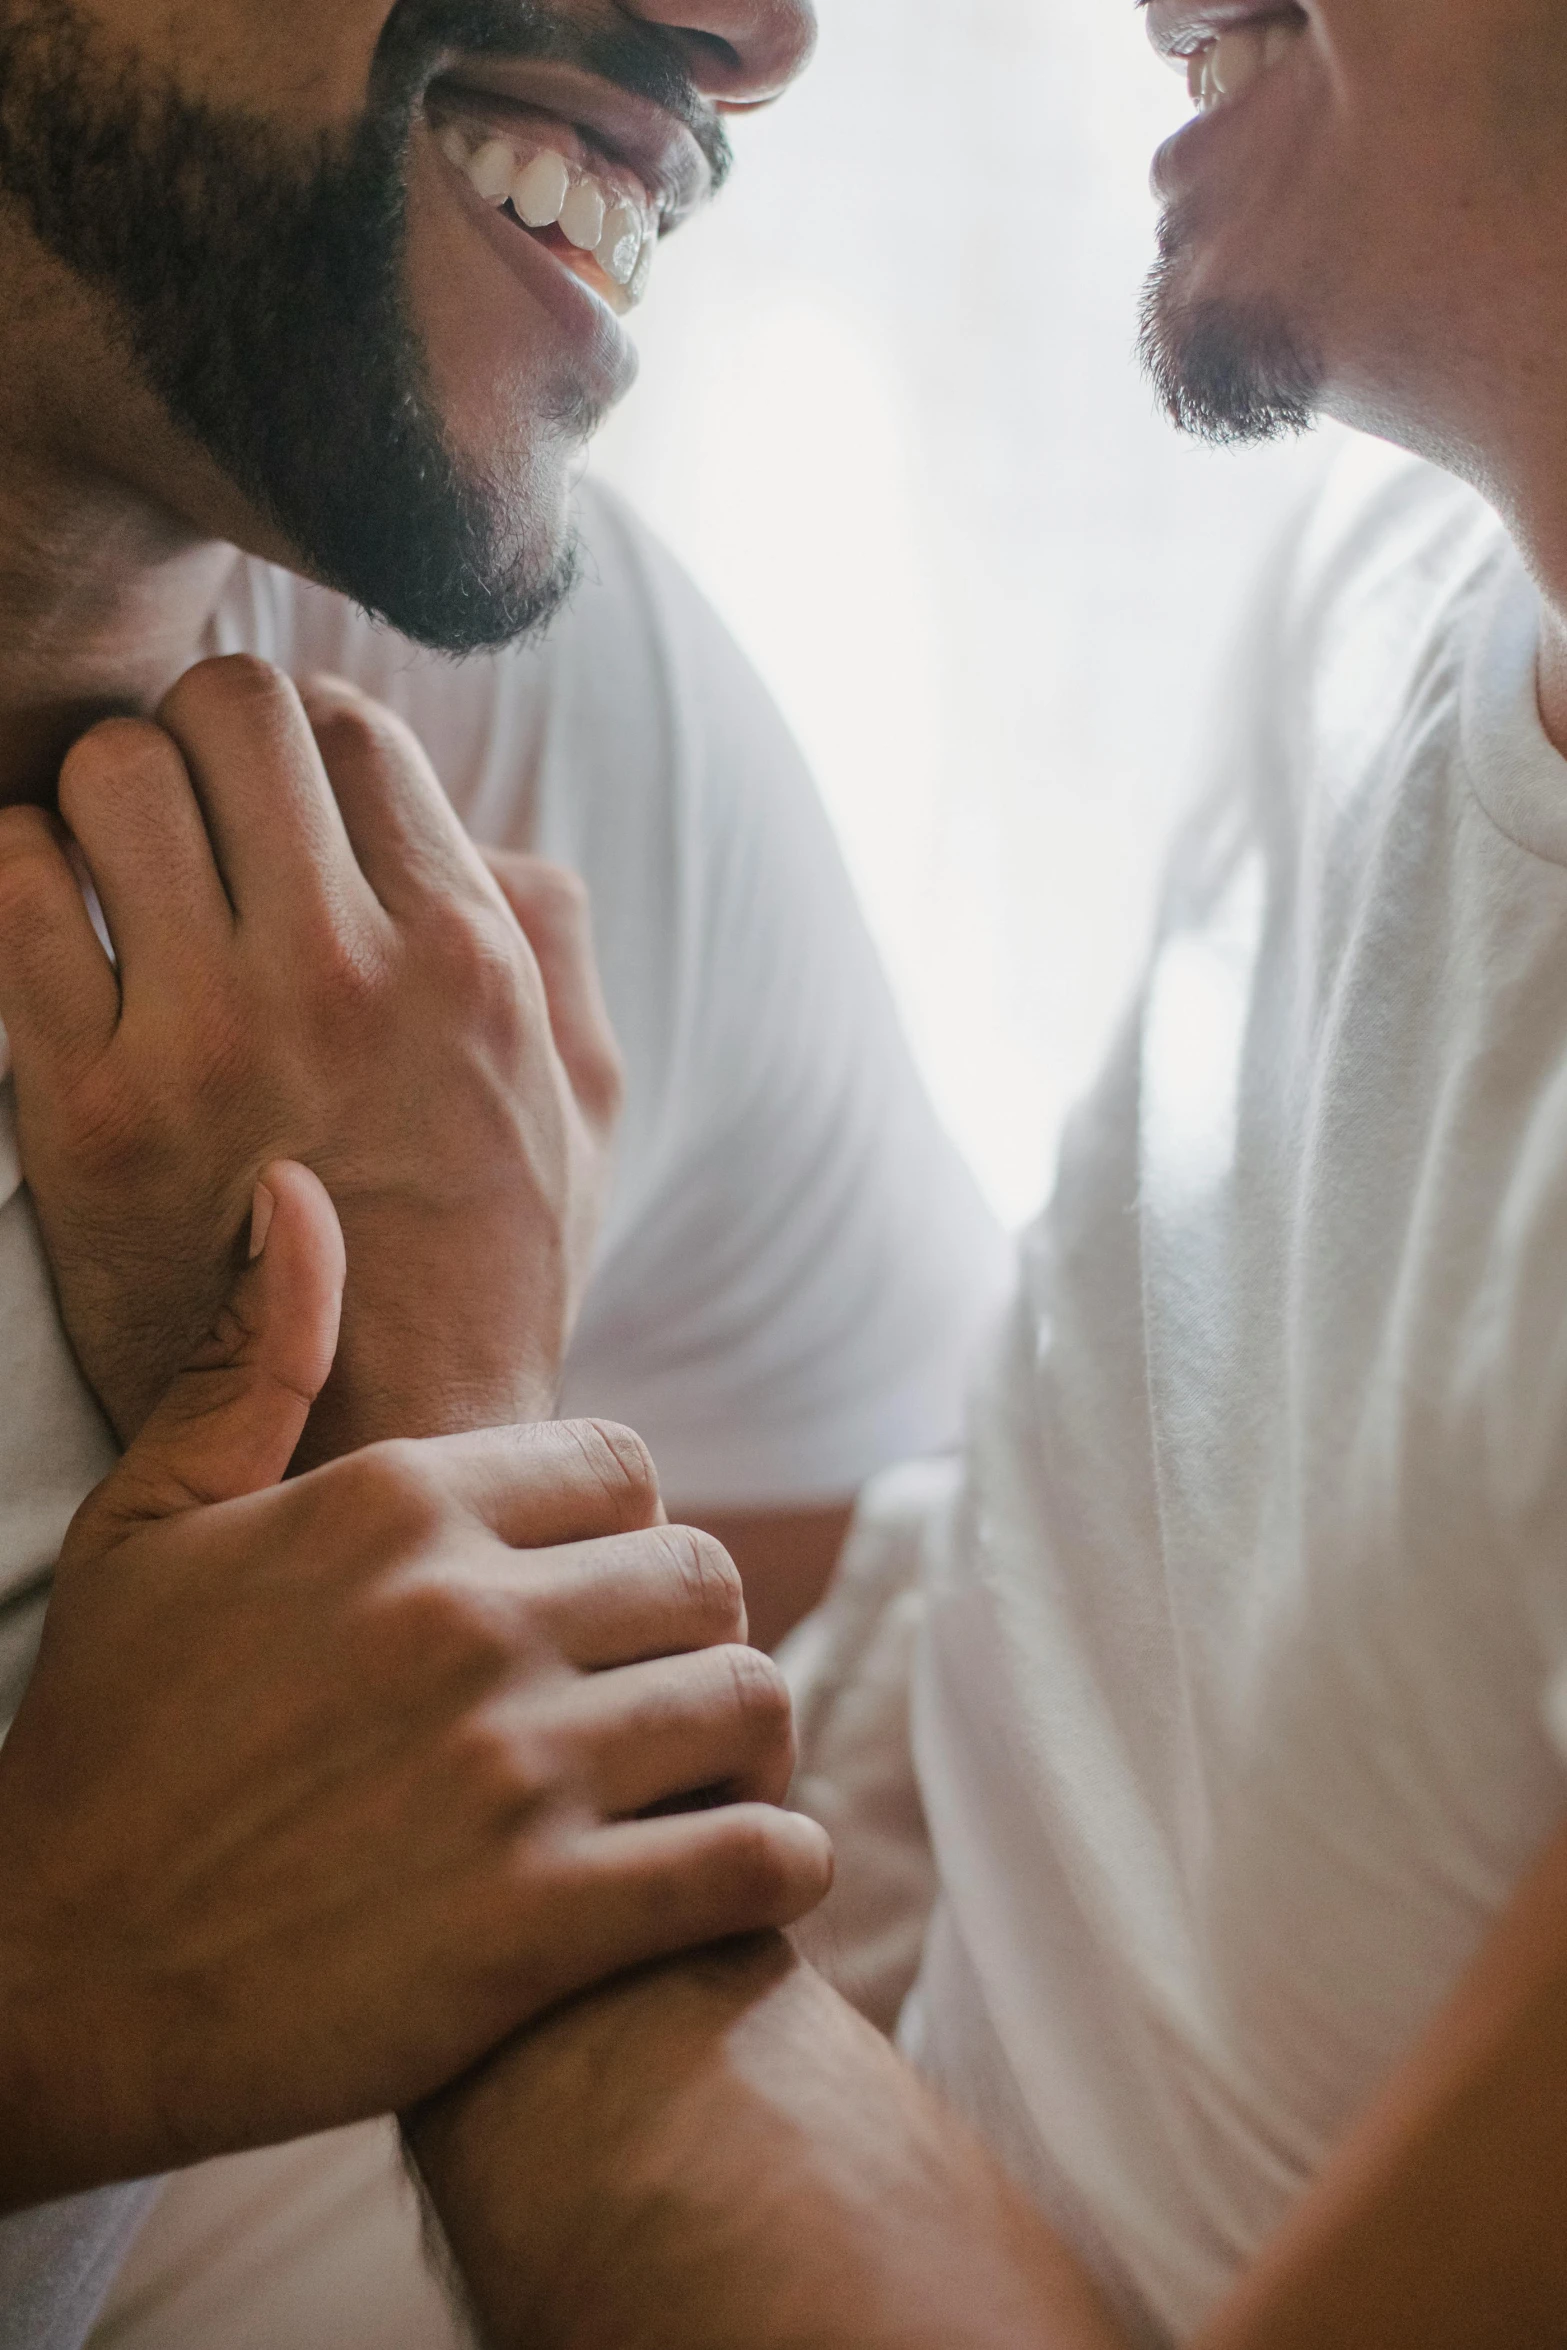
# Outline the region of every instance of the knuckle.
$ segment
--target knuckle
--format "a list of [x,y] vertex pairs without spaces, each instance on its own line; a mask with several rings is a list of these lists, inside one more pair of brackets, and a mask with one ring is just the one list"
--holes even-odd
[[448,1742],[447,1769],[460,1810],[513,1831],[526,1826],[551,1798],[559,1774],[547,1740],[495,1712],[477,1709],[464,1716]]
[[376,941],[339,907],[324,902],[303,938],[310,971],[310,1007],[318,1024],[334,1035],[345,1017],[356,1018],[378,1009],[386,995],[386,963]]
[[790,1905],[797,1878],[792,1853],[767,1806],[736,1806],[725,1819],[714,1857],[725,1896],[733,1903],[734,1913],[744,1920],[768,1923],[784,1913]]
[[589,894],[582,876],[571,868],[528,852],[487,847],[482,853],[493,874],[502,881],[512,902],[545,912],[552,910],[572,919],[586,918],[590,905]]
[[308,718],[318,738],[327,731],[346,746],[370,750],[390,761],[423,767],[425,763],[419,740],[405,720],[386,703],[378,700],[352,679],[329,672],[316,672],[297,681],[297,689]]
[[376,1443],[337,1462],[327,1471],[344,1506],[373,1545],[416,1548],[434,1540],[449,1522],[449,1501],[427,1448],[414,1439],[392,1439]]
[[605,1124],[617,1121],[624,1107],[627,1079],[626,1064],[617,1043],[605,1033],[601,1033],[578,1056],[573,1073],[576,1090],[585,1110]]
[[574,927],[586,921],[590,905],[589,893],[583,877],[574,869],[543,859],[532,859],[519,885],[524,895],[538,901],[566,924]]
[[432,953],[448,968],[449,976],[478,980],[487,976],[492,963],[500,962],[510,980],[516,976],[516,962],[498,922],[493,921],[488,908],[445,891],[433,900],[422,915],[422,933]]
[[367,753],[373,754],[378,749],[378,731],[366,706],[337,693],[327,694],[312,692],[304,697],[308,716],[319,748],[329,769],[341,759],[361,760]]
[[165,696],[161,710],[172,720],[204,716],[210,711],[268,705],[288,697],[292,690],[280,667],[251,652],[239,652],[210,657],[190,667]]
[[530,957],[513,927],[485,905],[450,893],[433,902],[422,919],[425,946],[440,970],[443,989],[499,1033],[514,1033],[535,1020],[542,992]]
[[164,767],[179,755],[163,728],[146,719],[118,716],[99,721],[72,745],[61,766],[58,788],[59,804],[68,821],[85,813],[87,806],[103,794],[122,795],[127,776],[143,772],[150,766]]
[[343,719],[363,721],[376,706],[354,681],[338,673],[314,670],[305,674],[296,681],[301,700],[314,725]]
[[632,1429],[596,1418],[562,1423],[562,1432],[577,1446],[583,1471],[610,1513],[616,1531],[634,1531],[646,1527],[657,1509],[659,1496],[657,1472],[648,1448]]
[[394,1638],[425,1683],[474,1696],[506,1680],[514,1661],[514,1641],[504,1613],[493,1598],[454,1574],[430,1574],[400,1581],[390,1598],[388,1614]]
[[396,776],[402,789],[422,786],[433,799],[441,795],[418,736],[400,715],[351,682],[337,677],[308,679],[300,688],[302,702],[323,760],[330,774],[342,767],[375,774],[384,782]]
[[787,1683],[772,1659],[756,1649],[736,1642],[716,1652],[730,1702],[748,1727],[758,1735],[775,1736],[792,1732],[792,1706]]
[[744,1605],[741,1577],[730,1556],[716,1538],[692,1527],[673,1526],[656,1529],[659,1546],[677,1581],[683,1618],[688,1619],[687,1631],[708,1630],[723,1638],[730,1639],[743,1621]]

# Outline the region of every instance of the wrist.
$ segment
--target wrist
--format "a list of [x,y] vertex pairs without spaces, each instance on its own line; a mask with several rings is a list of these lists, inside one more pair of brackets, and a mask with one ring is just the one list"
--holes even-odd
[[[759,2208],[793,2185],[770,2177],[772,2099],[753,2077],[759,2051],[811,2040],[838,2002],[781,1935],[768,1934],[706,1950],[623,1977],[569,2004],[503,2048],[488,2064],[405,2118],[405,2137],[493,2350],[622,2350],[629,2343],[665,2344],[657,2326],[644,2335],[645,2296],[650,2291],[685,2309],[685,2350],[711,2350],[699,2311],[710,2307],[711,2282],[697,2271],[714,2234],[707,2182],[714,2150],[737,2204],[752,2202],[746,2179],[753,2166]],[[719,2224],[726,2251],[739,2254],[743,2229]]]
[[101,2059],[106,2033],[77,2011],[69,1965],[44,1966],[19,1929],[14,1913],[0,1917],[0,2111],[6,2119],[0,2134],[0,2214],[89,2189],[123,2173],[113,2156],[118,2134],[109,2124],[108,2098],[94,2098],[85,2075]]
[[70,1838],[70,1822],[30,1797],[29,1784],[53,1758],[29,1738],[28,1699],[0,1754],[0,2206],[0,2212],[20,2209],[123,2179],[155,2175],[180,2159],[167,2140],[167,2097],[160,2093],[151,2052],[158,2041],[128,1960],[119,1978],[105,1957],[113,1951],[79,1886],[62,1885],[48,1858],[53,1838]]
[[412,1341],[391,1355],[381,1343],[341,1346],[331,1376],[312,1410],[293,1463],[296,1473],[387,1440],[458,1435],[485,1428],[525,1424],[554,1418],[559,1375],[553,1362],[530,1359],[487,1362],[470,1354],[451,1360],[450,1350]]

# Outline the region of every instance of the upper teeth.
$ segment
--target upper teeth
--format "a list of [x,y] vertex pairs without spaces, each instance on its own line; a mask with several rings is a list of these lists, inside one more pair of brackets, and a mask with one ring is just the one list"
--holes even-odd
[[486,126],[449,122],[438,132],[438,144],[486,203],[499,208],[509,201],[519,220],[533,230],[557,225],[570,244],[593,259],[607,281],[616,308],[631,308],[644,294],[659,224],[641,191],[612,186],[553,149],[527,146]]
[[1235,27],[1173,63],[1186,73],[1190,95],[1200,111],[1207,111],[1237,96],[1266,70],[1287,54],[1305,30],[1305,19],[1298,16],[1251,20]]

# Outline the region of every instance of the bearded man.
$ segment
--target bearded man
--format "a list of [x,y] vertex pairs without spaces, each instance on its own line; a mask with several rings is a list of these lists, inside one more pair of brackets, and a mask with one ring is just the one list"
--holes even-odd
[[[952,1433],[964,1336],[994,1282],[995,1236],[921,1096],[823,821],[774,713],[698,598],[619,506],[571,488],[587,433],[633,372],[623,316],[645,293],[657,246],[724,178],[727,118],[777,94],[811,46],[806,0],[353,0],[351,5],[11,0],[0,6],[0,1007],[12,1069],[0,1099],[0,1719],[16,1714],[0,1758],[0,2340],[79,2343],[164,2171],[408,2106],[563,1994],[649,1956],[798,1915],[826,1883],[825,1839],[777,1808],[791,1771],[787,1699],[768,1646],[821,1588],[863,1477]],[[239,2297],[223,2313],[272,2339],[388,2342],[383,2309],[354,2294],[294,2317]],[[622,1423],[645,1430],[667,1490],[708,1533],[667,1528],[649,1450]],[[588,895],[604,951],[603,995],[585,950]]]

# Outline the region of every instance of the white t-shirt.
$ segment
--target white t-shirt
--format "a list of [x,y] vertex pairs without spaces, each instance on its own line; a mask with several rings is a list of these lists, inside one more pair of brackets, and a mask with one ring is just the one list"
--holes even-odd
[[[292,670],[345,673],[408,716],[475,837],[532,849],[575,867],[587,880],[609,1008],[628,1064],[627,1106],[598,1266],[570,1355],[561,1410],[620,1418],[645,1435],[674,1504],[800,1504],[845,1496],[882,1465],[955,1439],[968,1345],[1008,1279],[1009,1251],[923,1096],[826,822],[798,756],[760,684],[687,580],[618,503],[590,488],[582,496],[585,585],[541,645],[459,665],[415,650],[327,593],[258,563],[238,566],[208,650],[253,649]],[[65,1345],[16,1155],[10,1083],[0,1083],[0,1722],[14,1710],[36,1646],[51,1565],[70,1514],[113,1459],[109,1436]],[[91,2253],[115,2225],[112,2197],[91,2206],[68,2306],[44,2296],[23,2310],[27,2222],[0,2223],[0,2350],[79,2340],[104,2281]],[[65,2288],[67,2228],[50,2215],[51,2271]]]
[[1109,2279],[1137,2341],[1164,2344],[1193,2328],[1258,2249],[1456,1980],[1567,1806],[1567,767],[1541,732],[1535,693],[1538,598],[1496,518],[1459,485],[1369,445],[1355,451],[1270,586],[1221,721],[1215,788],[1175,856],[1146,982],[1105,1075],[1071,1130],[1053,1203],[1026,1243],[1023,1293],[975,1404],[968,1490],[935,1560],[916,1738],[944,1891],[904,2037]]

